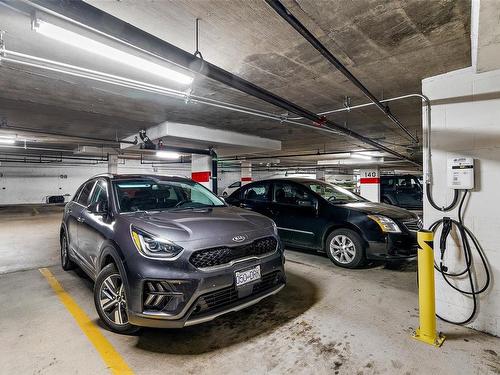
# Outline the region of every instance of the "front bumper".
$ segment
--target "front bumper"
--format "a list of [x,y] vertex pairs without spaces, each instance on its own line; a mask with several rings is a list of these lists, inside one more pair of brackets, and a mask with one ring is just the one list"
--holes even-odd
[[385,235],[384,238],[379,241],[368,241],[368,246],[366,250],[366,255],[367,259],[376,260],[393,260],[413,258],[417,255],[418,244],[417,243],[416,232],[411,232],[409,231],[405,233],[390,233]]
[[[188,265],[185,269],[174,269],[165,267],[161,262],[154,261],[140,262],[126,262],[127,273],[129,277],[128,315],[130,323],[138,326],[158,328],[180,328],[209,321],[229,312],[237,311],[259,302],[263,299],[279,292],[285,285],[286,279],[284,269],[284,260],[282,251],[279,247],[276,252],[259,259],[251,258],[214,270],[204,271]],[[146,311],[143,306],[143,295],[144,283],[148,280],[187,281],[194,287],[185,294],[182,301],[174,311]],[[235,272],[254,267],[259,264],[261,268],[261,281],[244,287],[238,292],[235,287]],[[200,309],[201,301],[207,296],[217,294],[216,302],[221,301],[223,292],[231,297],[224,299],[224,303],[211,305],[209,308]],[[271,283],[267,282],[265,288],[261,287],[270,275],[277,276]],[[244,293],[240,292],[245,289]]]
[[210,321],[220,316],[231,312],[235,312],[243,309],[258,303],[265,298],[277,294],[286,284],[283,282],[268,292],[242,299],[236,303],[216,309],[205,315],[190,317],[196,307],[196,303],[192,305],[190,310],[183,318],[175,320],[169,320],[159,316],[155,316],[144,314],[138,314],[129,312],[129,320],[131,324],[144,327],[159,328],[182,328],[186,326],[190,326]]

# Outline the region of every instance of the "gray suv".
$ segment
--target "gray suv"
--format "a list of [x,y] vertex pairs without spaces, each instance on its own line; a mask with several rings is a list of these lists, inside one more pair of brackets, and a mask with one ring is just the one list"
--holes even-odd
[[79,188],[72,201],[66,205],[60,232],[62,268],[68,270],[77,265],[94,280],[94,301],[98,314],[107,327],[115,332],[130,333],[141,327],[181,327],[211,320],[223,314],[240,310],[280,291],[285,286],[284,260],[282,247],[273,221],[257,213],[227,205],[205,187],[186,178],[142,175],[102,175],[89,180]]

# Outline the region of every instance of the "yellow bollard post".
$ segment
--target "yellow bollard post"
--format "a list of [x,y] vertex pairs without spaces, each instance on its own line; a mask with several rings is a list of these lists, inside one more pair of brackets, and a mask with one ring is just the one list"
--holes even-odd
[[417,233],[418,248],[418,271],[419,293],[419,327],[416,331],[413,337],[418,340],[437,347],[440,347],[445,339],[445,337],[436,331],[435,300],[434,260],[434,256],[433,243],[434,235],[432,231],[422,230]]

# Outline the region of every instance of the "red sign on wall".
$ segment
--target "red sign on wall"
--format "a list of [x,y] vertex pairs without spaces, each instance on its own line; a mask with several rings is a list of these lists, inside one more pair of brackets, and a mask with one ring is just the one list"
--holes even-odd
[[380,178],[378,177],[368,177],[366,178],[360,178],[360,184],[379,184],[380,182]]
[[211,173],[210,171],[205,171],[207,172],[192,172],[192,180],[193,180],[200,183],[205,183],[210,181]]

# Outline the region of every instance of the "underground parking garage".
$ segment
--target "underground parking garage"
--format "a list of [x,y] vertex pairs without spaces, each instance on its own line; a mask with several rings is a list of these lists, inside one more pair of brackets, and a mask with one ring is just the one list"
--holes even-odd
[[236,371],[253,374],[500,374],[500,320],[498,188],[500,117],[500,3],[492,0],[324,1],[127,1],[0,0],[0,336],[2,343],[1,374],[97,374],[216,373]]

